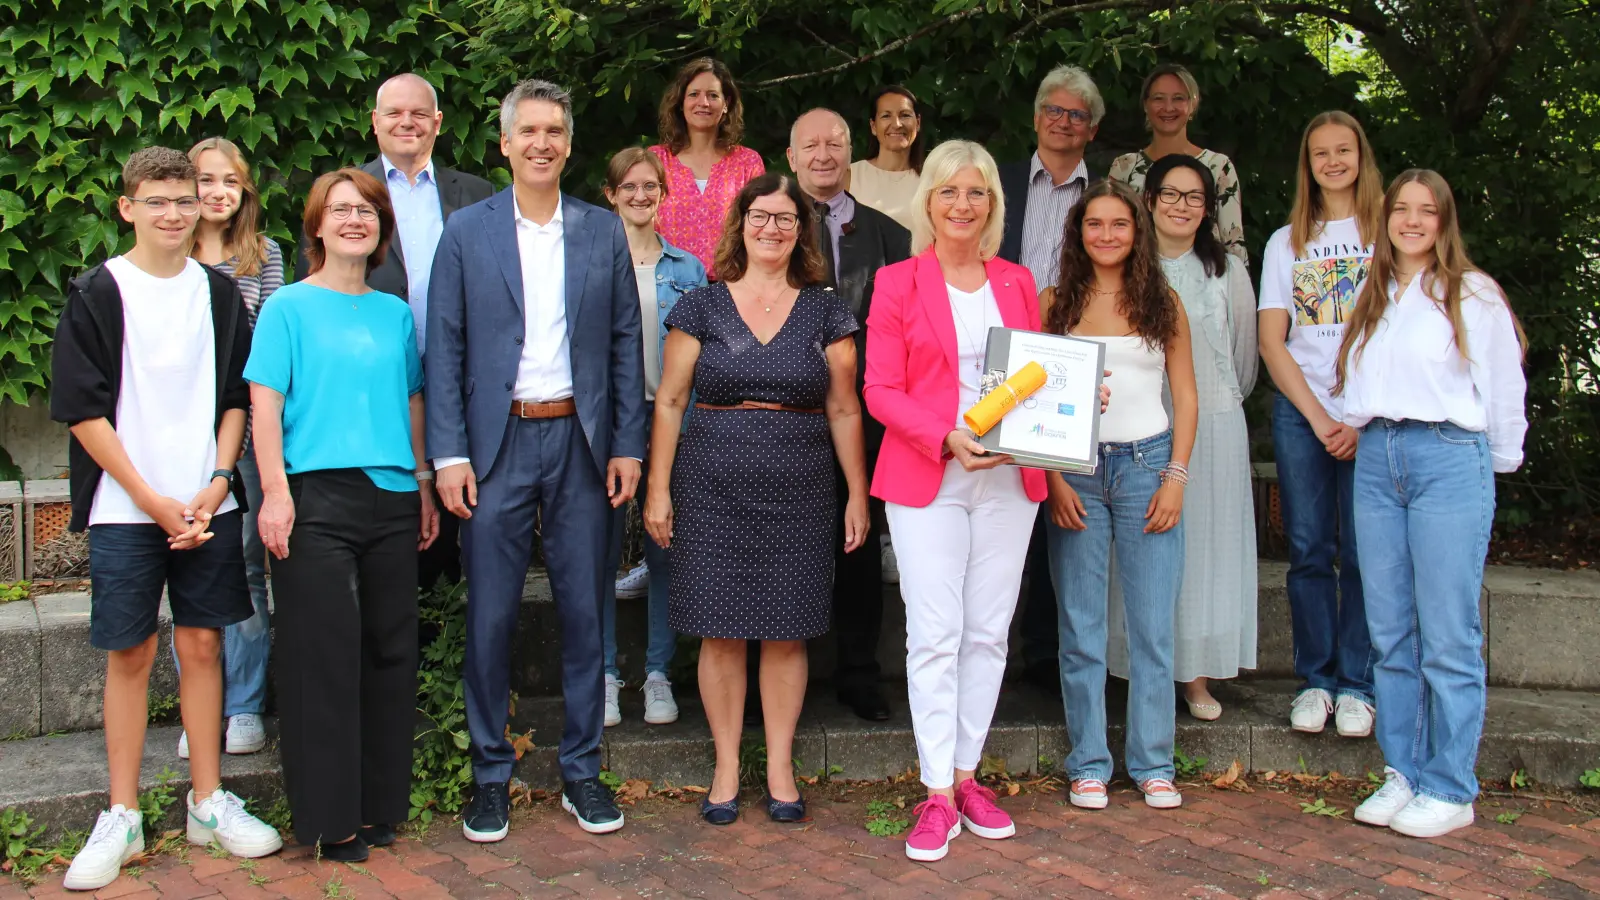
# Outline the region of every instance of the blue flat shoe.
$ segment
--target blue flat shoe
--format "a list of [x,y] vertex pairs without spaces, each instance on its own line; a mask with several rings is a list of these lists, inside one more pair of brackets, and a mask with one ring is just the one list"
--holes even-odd
[[771,821],[779,823],[797,823],[806,821],[808,817],[803,796],[794,801],[781,801],[774,798],[769,793],[762,800]]
[[733,824],[737,820],[739,813],[738,795],[726,801],[715,803],[709,801],[709,795],[702,800],[700,814],[707,823],[716,826],[725,826]]

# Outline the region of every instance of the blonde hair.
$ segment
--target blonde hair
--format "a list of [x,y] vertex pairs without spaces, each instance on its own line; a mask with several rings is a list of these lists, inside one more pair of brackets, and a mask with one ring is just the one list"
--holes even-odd
[[1326,215],[1322,192],[1311,171],[1309,141],[1312,133],[1326,125],[1338,125],[1349,129],[1356,135],[1359,158],[1354,193],[1355,216],[1361,241],[1365,245],[1372,244],[1384,229],[1382,176],[1364,129],[1354,117],[1342,111],[1320,112],[1304,129],[1299,149],[1295,200],[1290,215],[1290,243],[1296,255],[1303,255],[1306,247],[1321,231]]
[[[1409,169],[1394,179],[1383,198],[1384,227],[1378,232],[1369,270],[1346,328],[1336,363],[1335,394],[1341,394],[1345,384],[1348,362],[1353,355],[1358,357],[1374,333],[1389,303],[1388,285],[1395,278],[1396,259],[1387,224],[1402,188],[1415,182],[1428,189],[1437,210],[1439,227],[1431,258],[1413,278],[1420,279],[1425,293],[1440,309],[1451,323],[1455,345],[1462,359],[1470,362],[1466,328],[1462,312],[1464,280],[1469,273],[1477,273],[1490,283],[1509,309],[1509,301],[1494,281],[1474,265],[1468,256],[1461,233],[1453,194],[1446,180],[1435,170]],[[1513,310],[1512,321],[1522,350],[1526,353],[1526,336]]]
[[1003,236],[1005,216],[1005,201],[994,159],[981,144],[964,140],[952,140],[940,144],[929,153],[923,165],[912,204],[912,255],[918,254],[934,243],[934,229],[928,207],[933,194],[953,178],[962,168],[973,167],[979,171],[991,196],[987,219],[981,232],[979,248],[981,257],[987,260],[997,255]]
[[[250,168],[238,146],[224,137],[212,137],[201,140],[188,151],[188,159],[197,167],[202,154],[207,151],[216,151],[223,155],[233,167],[238,175],[241,196],[238,208],[223,230],[224,253],[237,257],[236,277],[249,277],[258,275],[267,257],[265,239],[260,233],[262,205],[259,191],[251,175]],[[191,249],[191,256],[199,249],[197,241]]]
[[[1141,86],[1140,99],[1141,106],[1148,100],[1154,83],[1161,77],[1170,75],[1177,78],[1184,86],[1189,95],[1191,116],[1198,112],[1201,96],[1198,84],[1191,72],[1181,64],[1163,64],[1157,66],[1148,73]],[[1145,125],[1149,128],[1148,117]]]

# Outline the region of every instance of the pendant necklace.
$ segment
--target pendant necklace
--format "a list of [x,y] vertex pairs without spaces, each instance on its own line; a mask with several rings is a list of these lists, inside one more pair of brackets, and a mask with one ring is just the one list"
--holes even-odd
[[[959,312],[959,305],[952,300],[951,307],[956,318],[960,323],[962,331],[974,348],[979,347],[978,339],[968,327],[965,317]],[[981,303],[981,317],[978,338],[987,334],[987,303]],[[973,369],[981,384],[983,361],[983,353],[979,352],[974,360]]]

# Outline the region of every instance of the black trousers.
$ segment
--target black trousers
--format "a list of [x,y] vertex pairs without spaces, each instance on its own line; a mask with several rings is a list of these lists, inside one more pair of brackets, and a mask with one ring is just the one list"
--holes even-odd
[[844,689],[877,683],[881,674],[877,653],[882,628],[883,610],[882,558],[879,543],[881,531],[877,523],[883,501],[869,499],[870,506],[878,507],[869,518],[869,531],[862,546],[850,553],[843,552],[842,518],[849,490],[841,469],[837,473],[838,510],[841,528],[837,545],[832,601],[833,625],[837,641],[837,660],[834,681],[837,688]]
[[417,631],[417,537],[421,501],[418,493],[382,491],[359,468],[291,474],[289,485],[296,509],[287,558],[272,561],[276,608],[277,681],[283,770],[297,840],[303,845],[344,840],[362,825],[401,824],[407,819],[416,703]]
[[1046,526],[1050,513],[1047,501],[1041,504],[1033,532],[1025,567],[1027,575],[1027,588],[1021,600],[1021,637],[1023,662],[1030,669],[1040,667],[1053,668],[1058,667],[1059,640],[1057,599],[1050,572]]

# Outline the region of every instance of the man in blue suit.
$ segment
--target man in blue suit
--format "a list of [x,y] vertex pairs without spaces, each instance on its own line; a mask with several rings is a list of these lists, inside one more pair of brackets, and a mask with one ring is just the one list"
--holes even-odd
[[569,92],[544,80],[516,84],[501,104],[501,149],[512,167],[513,186],[458,212],[447,221],[438,245],[429,287],[426,354],[427,446],[437,471],[437,490],[446,507],[463,519],[463,554],[469,593],[464,683],[476,791],[463,820],[465,837],[478,843],[502,840],[508,832],[508,785],[516,755],[506,735],[511,644],[537,528],[560,618],[565,724],[559,750],[564,806],[589,833],[613,832],[624,824],[611,792],[599,779],[604,697],[601,606],[610,511],[633,497],[646,441],[640,308],[627,240],[617,216],[561,193],[559,179],[571,147],[572,117]]

